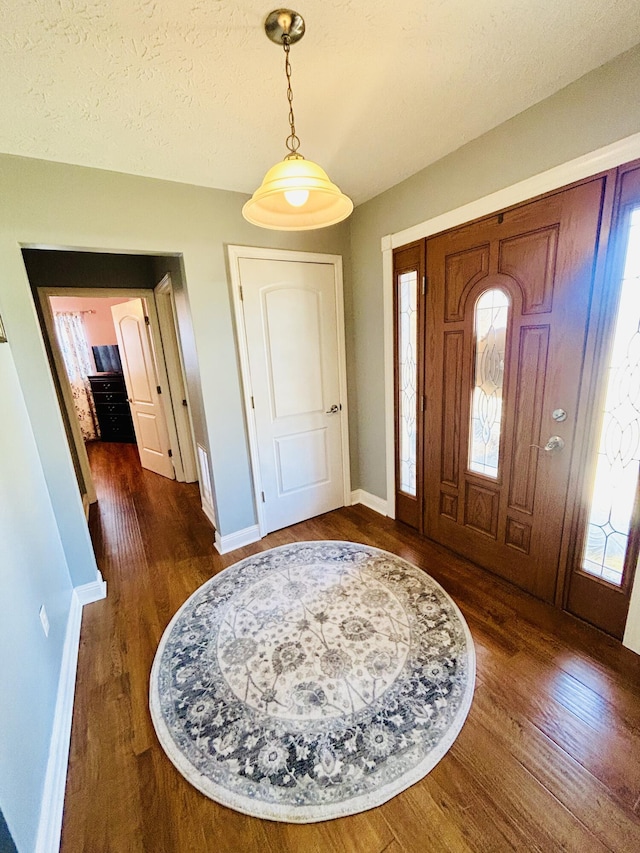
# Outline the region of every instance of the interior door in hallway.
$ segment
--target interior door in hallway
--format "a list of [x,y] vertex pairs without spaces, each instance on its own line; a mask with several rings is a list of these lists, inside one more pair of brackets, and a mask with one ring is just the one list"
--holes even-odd
[[605,179],[599,178],[429,239],[426,244],[427,304],[425,451],[425,534],[548,602],[555,596],[579,388]]
[[263,516],[267,533],[340,507],[345,503],[343,468],[342,418],[335,266],[329,263],[305,262],[242,257],[239,261],[243,316],[246,336],[256,436]]
[[172,462],[167,424],[159,396],[160,392],[153,350],[149,335],[148,321],[143,300],[138,298],[111,307],[135,432],[142,467],[171,479],[176,479]]

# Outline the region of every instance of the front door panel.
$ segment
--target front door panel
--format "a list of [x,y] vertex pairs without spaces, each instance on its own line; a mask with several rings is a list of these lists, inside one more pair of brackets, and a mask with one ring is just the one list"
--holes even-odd
[[[427,322],[425,446],[425,534],[547,601],[554,598],[591,288],[604,178],[590,182],[427,240]],[[565,419],[556,420],[559,409],[567,413]]]

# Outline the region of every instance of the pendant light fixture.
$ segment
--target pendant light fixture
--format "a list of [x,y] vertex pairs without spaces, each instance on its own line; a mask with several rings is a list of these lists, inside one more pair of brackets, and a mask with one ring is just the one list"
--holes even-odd
[[311,230],[335,224],[347,218],[353,210],[353,203],[329,178],[325,171],[317,164],[304,158],[299,152],[300,141],[296,133],[291,82],[290,47],[303,37],[305,30],[304,20],[298,13],[287,9],[279,9],[270,13],[265,22],[265,31],[270,40],[284,47],[290,133],[286,140],[287,156],[267,172],[261,185],[243,208],[243,216],[250,222],[264,228],[287,231]]

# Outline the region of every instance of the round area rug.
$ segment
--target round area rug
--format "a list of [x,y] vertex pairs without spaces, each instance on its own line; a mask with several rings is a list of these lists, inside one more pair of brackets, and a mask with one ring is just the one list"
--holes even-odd
[[416,567],[390,553],[351,542],[316,541],[291,544],[254,555],[220,572],[195,592],[172,619],[161,640],[151,672],[149,709],[161,744],[176,767],[196,788],[223,805],[253,816],[287,822],[313,822],[349,815],[381,804],[425,776],[444,755],[458,735],[470,707],[474,687],[475,655],[470,632],[456,604],[433,579]]

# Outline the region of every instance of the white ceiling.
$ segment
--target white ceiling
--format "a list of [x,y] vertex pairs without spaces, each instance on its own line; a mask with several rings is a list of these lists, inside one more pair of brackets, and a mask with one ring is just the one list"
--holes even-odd
[[[250,193],[259,184],[266,169],[282,158],[288,127],[282,49],[265,38],[262,21],[276,4],[243,0],[1,0],[0,13],[0,151]],[[374,196],[640,42],[640,3],[636,0],[342,0],[303,0],[296,8],[306,19],[307,34],[291,51],[297,129],[302,140],[301,153],[323,165],[333,180],[358,203]]]

